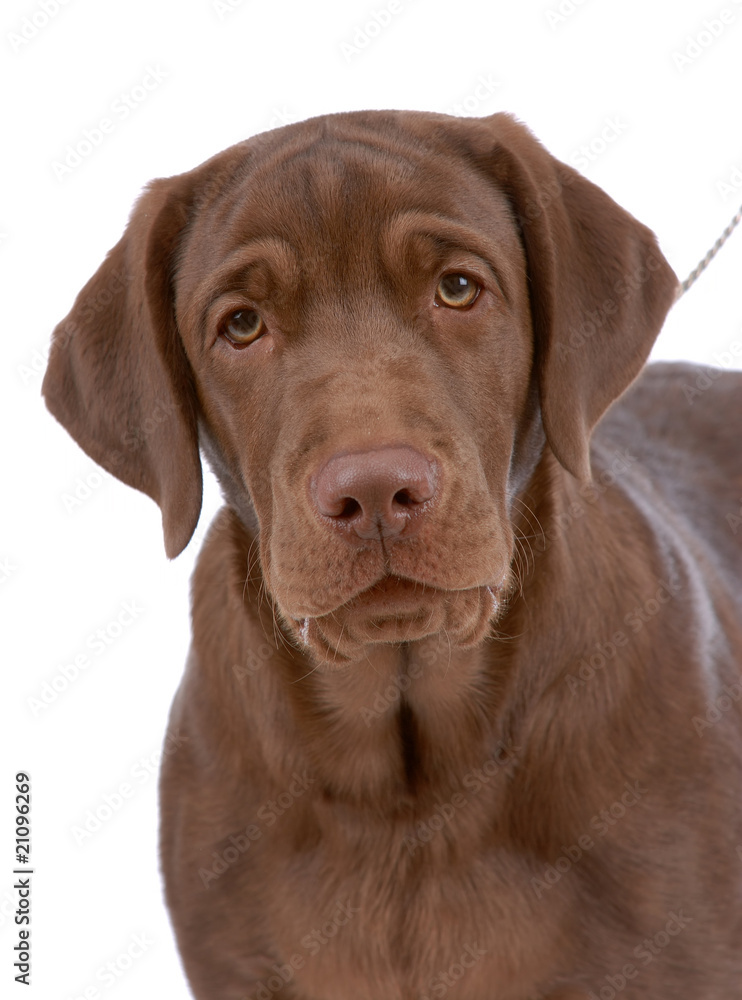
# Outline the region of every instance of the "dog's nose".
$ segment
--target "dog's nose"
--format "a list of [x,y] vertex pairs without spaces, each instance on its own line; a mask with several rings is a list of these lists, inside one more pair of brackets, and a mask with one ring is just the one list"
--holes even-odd
[[406,537],[416,530],[424,514],[423,506],[435,496],[438,478],[436,465],[411,446],[390,446],[375,450],[334,455],[322,468],[312,482],[314,503],[320,514],[333,520],[338,526],[362,539],[391,540],[405,532]]

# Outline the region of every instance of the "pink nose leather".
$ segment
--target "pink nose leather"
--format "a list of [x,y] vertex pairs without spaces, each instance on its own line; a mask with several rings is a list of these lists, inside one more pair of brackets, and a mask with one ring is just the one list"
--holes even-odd
[[370,451],[341,454],[332,457],[314,478],[313,497],[318,512],[352,535],[362,539],[392,540],[403,533],[408,536],[417,530],[425,514],[424,505],[435,496],[437,481],[436,465],[410,446],[394,446]]

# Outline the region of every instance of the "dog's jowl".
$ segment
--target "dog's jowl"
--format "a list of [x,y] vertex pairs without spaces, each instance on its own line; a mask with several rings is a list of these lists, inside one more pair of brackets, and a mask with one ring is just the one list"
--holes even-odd
[[254,137],[180,176],[154,182],[138,202],[127,229],[56,331],[43,393],[52,412],[99,465],[160,504],[167,555],[177,557],[194,532],[201,505],[201,453],[220,479],[225,503],[206,539],[193,579],[193,644],[170,724],[183,744],[161,762],[161,850],[167,900],[187,975],[198,1000],[575,1000],[620,995],[623,1000],[737,1000],[742,976],[742,698],[742,534],[729,529],[742,497],[742,373],[711,371],[706,391],[687,397],[699,369],[681,364],[644,365],[678,285],[651,232],[504,114],[470,120],[426,113],[366,112],[322,117]]

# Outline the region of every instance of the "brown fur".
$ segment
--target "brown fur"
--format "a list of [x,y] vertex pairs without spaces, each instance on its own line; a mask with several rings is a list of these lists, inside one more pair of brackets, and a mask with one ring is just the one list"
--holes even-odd
[[[162,862],[172,920],[194,995],[203,999],[410,1000],[424,996],[485,1000],[585,1000],[590,997],[734,1000],[742,980],[742,547],[733,530],[742,492],[739,438],[742,375],[713,372],[708,390],[691,392],[699,373],[687,366],[657,364],[638,377],[677,285],[650,232],[587,180],[553,158],[509,116],[464,120],[423,113],[367,112],[320,118],[255,137],[179,177],[154,182],[139,202],[125,234],[57,330],[44,390],[49,407],[93,459],[161,505],[168,555],[177,556],[194,531],[201,503],[200,444],[221,481],[227,505],[212,525],[193,579],[193,648],[171,718],[185,744],[163,760]],[[413,449],[435,473],[435,497],[410,513],[401,536],[357,541],[317,511],[313,483],[335,455],[362,456],[389,448]],[[264,317],[268,332],[242,351],[218,333],[225,314],[252,307]],[[434,300],[439,277],[452,272],[473,276],[484,288],[470,309],[451,308]]]

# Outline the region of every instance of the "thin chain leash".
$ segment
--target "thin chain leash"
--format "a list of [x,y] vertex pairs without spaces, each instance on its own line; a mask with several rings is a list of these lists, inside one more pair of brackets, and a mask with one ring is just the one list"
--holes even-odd
[[722,234],[705,256],[683,282],[678,287],[675,297],[675,303],[691,287],[713,259],[742,219],[742,206],[741,206]]

